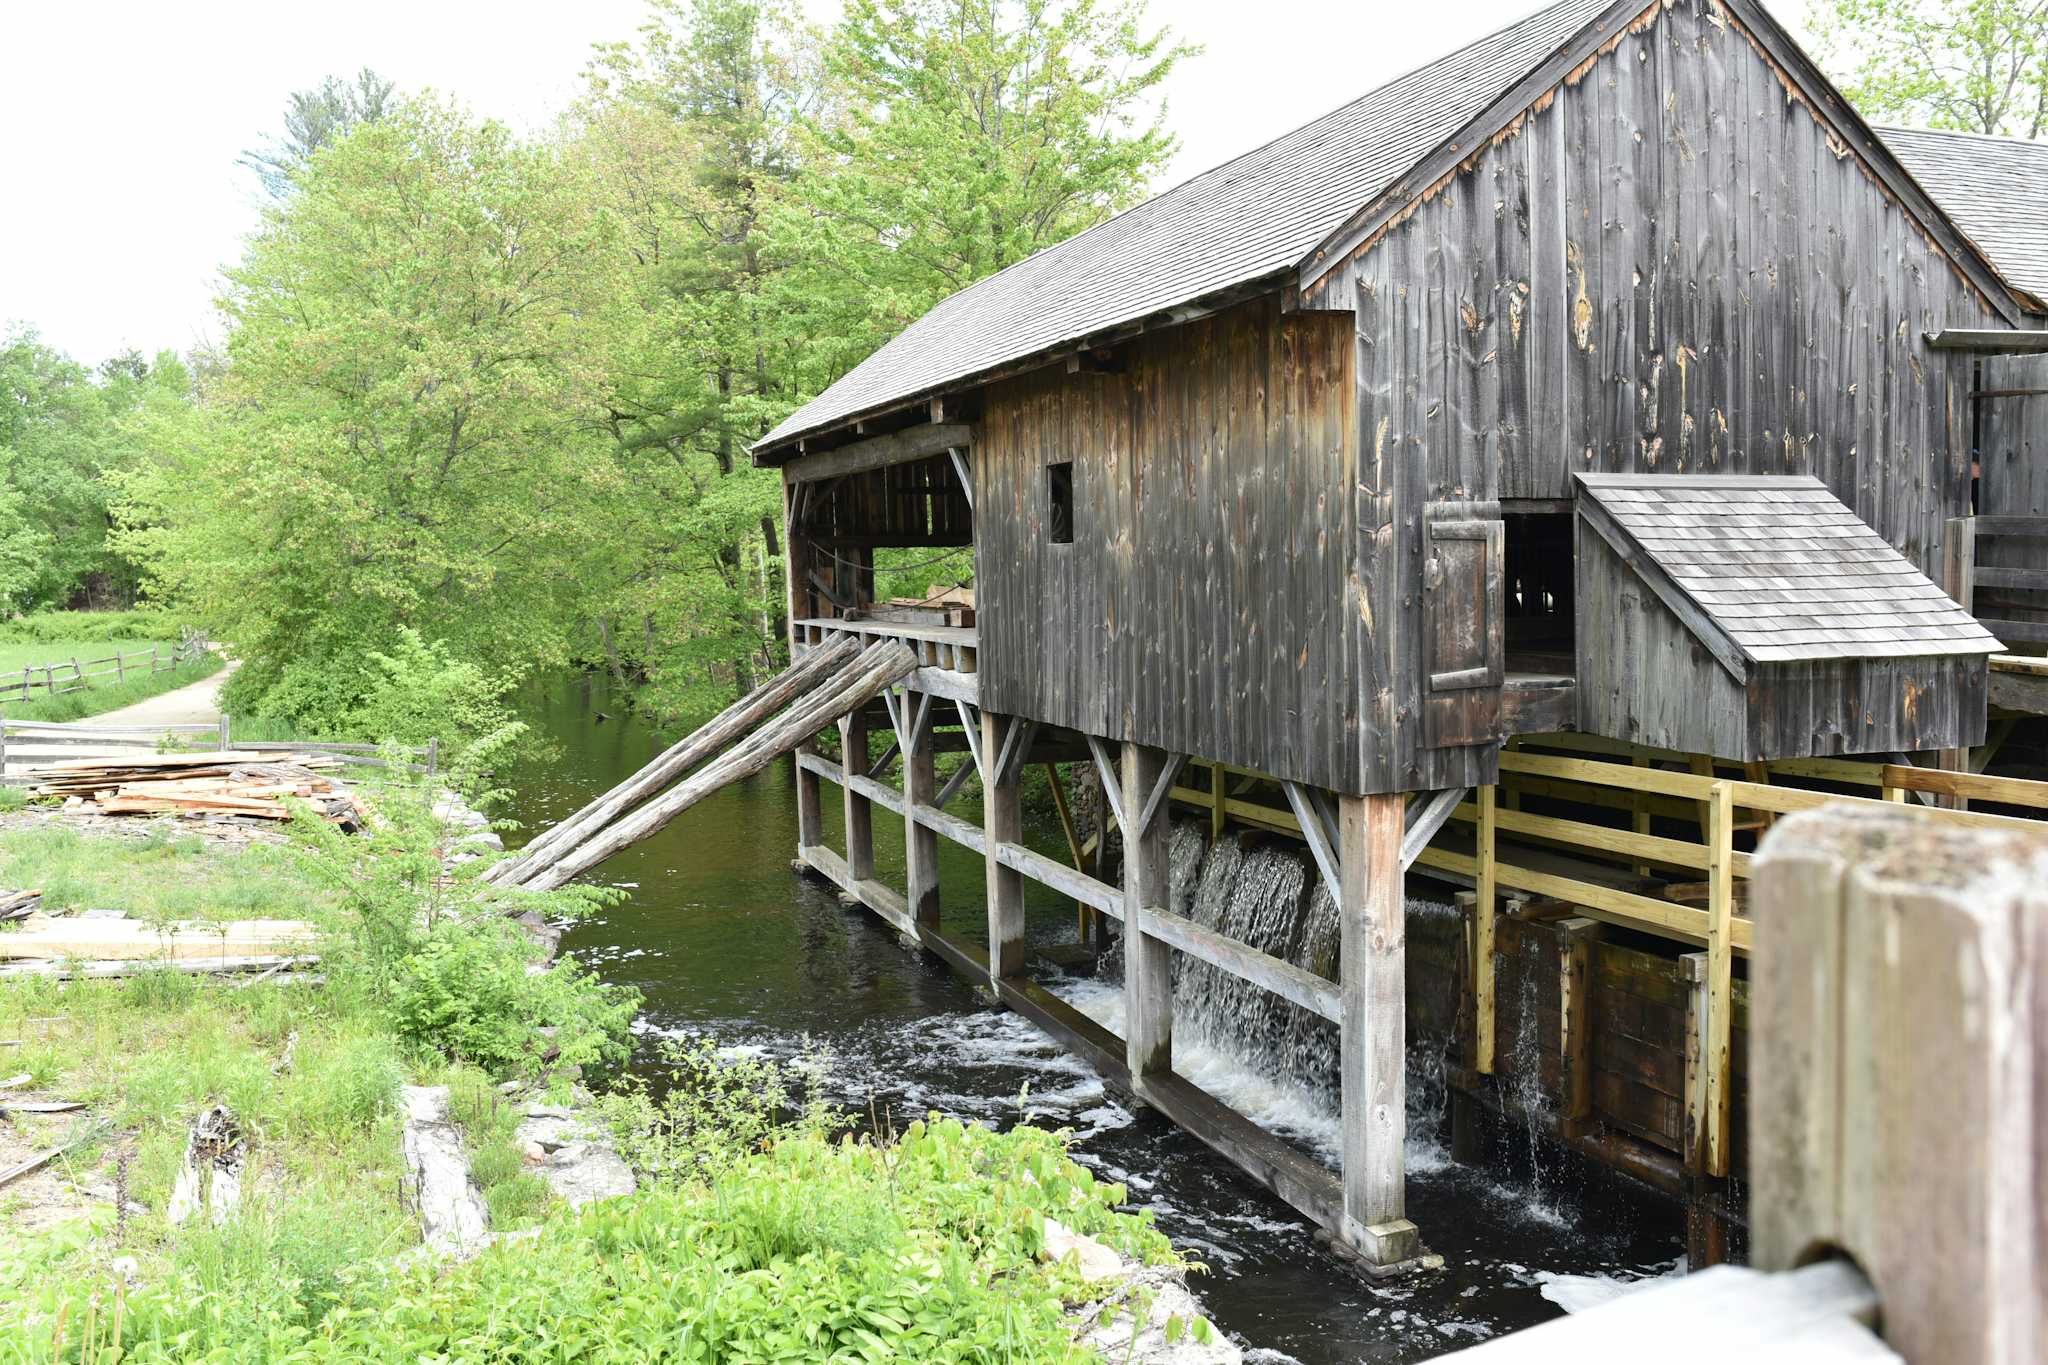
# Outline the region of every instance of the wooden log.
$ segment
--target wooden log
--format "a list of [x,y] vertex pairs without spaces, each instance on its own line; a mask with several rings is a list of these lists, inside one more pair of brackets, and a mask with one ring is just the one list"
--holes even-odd
[[990,977],[993,983],[1022,971],[1026,954],[1023,874],[1000,856],[1003,845],[1022,843],[1022,817],[1017,765],[1002,760],[1010,752],[1013,733],[1027,721],[983,710],[981,752],[985,760],[984,799],[985,863]]
[[795,702],[784,715],[758,730],[675,787],[569,851],[557,861],[535,871],[520,884],[535,890],[555,889],[583,871],[665,827],[674,818],[716,790],[759,771],[846,712],[864,704],[916,668],[916,659],[908,648],[897,642],[882,642],[864,651],[850,670]]
[[1423,1255],[1417,1228],[1405,1216],[1405,901],[1400,866],[1404,799],[1399,793],[1340,797],[1340,979],[1343,993],[1340,1056],[1342,1181],[1344,1191],[1343,1240],[1369,1266],[1388,1269]]
[[[1166,941],[1146,933],[1143,914],[1127,917],[1124,928],[1125,968],[1126,1065],[1141,1098],[1147,1077],[1171,1072],[1173,1052],[1171,949]],[[1138,825],[1138,813],[1166,771],[1167,755],[1162,749],[1127,742],[1124,746],[1121,797],[1117,804],[1129,822],[1124,825],[1125,906],[1140,910],[1164,910],[1170,905],[1169,824],[1156,816],[1148,825]]]
[[648,763],[635,774],[542,835],[513,858],[498,863],[484,875],[487,882],[514,886],[667,786],[725,747],[828,675],[851,662],[861,652],[858,641],[847,638],[805,654],[791,666]]

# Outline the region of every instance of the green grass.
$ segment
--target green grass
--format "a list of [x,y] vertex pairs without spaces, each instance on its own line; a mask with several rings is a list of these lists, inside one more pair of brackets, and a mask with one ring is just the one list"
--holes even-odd
[[[73,659],[80,663],[157,648],[161,662],[168,664],[176,648],[180,622],[172,615],[155,612],[48,612],[0,623],[0,684],[18,680],[24,667],[37,670],[30,681],[40,683],[44,665],[56,665],[60,687]],[[209,677],[222,666],[217,656],[209,653],[188,664],[151,673],[147,660],[130,661],[128,677],[91,678],[83,690],[52,696],[31,690],[27,700],[0,701],[0,714],[11,720],[75,721],[123,707]]]
[[116,909],[149,921],[275,918],[319,918],[331,900],[330,893],[310,887],[297,876],[287,849],[255,843],[237,850],[206,850],[200,838],[160,827],[134,839],[88,837],[66,827],[23,829],[0,834],[0,889],[40,889],[49,910]]

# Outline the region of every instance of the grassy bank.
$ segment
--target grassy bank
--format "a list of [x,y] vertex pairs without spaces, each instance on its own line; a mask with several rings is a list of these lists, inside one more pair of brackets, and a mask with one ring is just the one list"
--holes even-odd
[[[177,645],[179,621],[160,612],[46,612],[0,624],[0,683],[18,679],[22,669],[57,665],[61,675],[73,660],[84,661],[157,649],[161,660],[168,663]],[[221,660],[210,652],[187,664],[151,672],[146,661],[133,665],[125,679],[92,678],[85,689],[53,696],[32,692],[29,700],[0,700],[0,713],[10,720],[75,721],[139,702],[211,676],[221,668]]]
[[[1036,1362],[1091,1358],[1072,1346],[1067,1308],[1089,1297],[1075,1269],[1041,1259],[1047,1215],[1145,1261],[1170,1261],[1172,1251],[1146,1220],[1118,1211],[1125,1195],[1068,1160],[1057,1136],[920,1122],[889,1141],[854,1140],[797,1069],[722,1061],[709,1049],[674,1054],[669,1085],[622,1088],[599,1106],[644,1184],[640,1193],[571,1213],[527,1167],[496,1085],[509,1076],[562,1091],[561,1065],[615,1058],[636,1001],[567,967],[530,975],[534,949],[496,911],[479,915],[473,870],[445,877],[421,792],[401,789],[383,799],[384,825],[360,839],[308,828],[294,847],[235,847],[162,833],[129,839],[0,826],[0,887],[41,886],[51,908],[116,908],[152,920],[296,915],[320,926],[323,982],[220,980],[159,972],[117,981],[0,980],[0,1070],[32,1076],[13,1096],[84,1101],[84,1112],[0,1122],[0,1169],[38,1149],[86,1138],[43,1172],[0,1189],[0,1361],[613,1361],[899,1359]],[[461,1266],[422,1257],[401,1154],[397,1090],[403,1083],[448,1084],[496,1230],[527,1232]],[[193,1116],[218,1103],[235,1114],[250,1152],[242,1209],[217,1228],[203,1216],[174,1227],[166,1215]],[[587,908],[594,894],[554,895],[534,907],[554,916]]]

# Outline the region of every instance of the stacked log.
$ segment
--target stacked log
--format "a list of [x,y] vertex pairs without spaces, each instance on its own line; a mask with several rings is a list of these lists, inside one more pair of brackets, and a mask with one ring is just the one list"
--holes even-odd
[[877,642],[813,691],[798,697],[782,715],[751,733],[693,774],[623,818],[612,820],[638,799],[627,792],[652,792],[687,766],[676,758],[685,748],[706,756],[750,722],[721,725],[722,736],[700,745],[687,741],[659,757],[642,772],[568,822],[581,828],[557,841],[539,857],[523,857],[517,869],[497,882],[535,890],[553,890],[594,865],[658,831],[688,808],[724,786],[754,774],[911,673],[918,665],[915,653],[898,641]]
[[485,881],[501,885],[519,885],[529,876],[697,766],[833,672],[850,663],[861,651],[857,639],[845,636],[831,644],[813,650],[683,740],[670,747],[635,774],[548,831],[514,857],[498,863],[485,874]]

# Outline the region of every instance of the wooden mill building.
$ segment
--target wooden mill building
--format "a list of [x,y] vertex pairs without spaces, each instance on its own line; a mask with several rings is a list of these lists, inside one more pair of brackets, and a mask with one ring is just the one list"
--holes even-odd
[[[2048,279],[1996,264],[1754,0],[1564,0],[947,299],[769,434],[753,453],[785,478],[794,647],[849,633],[911,639],[926,664],[889,703],[905,777],[900,791],[877,782],[863,716],[842,724],[842,760],[801,756],[805,862],[996,990],[1279,1191],[1371,1266],[1400,1266],[1423,1254],[1404,1208],[1404,873],[1462,857],[1490,927],[1497,884],[1491,852],[1422,856],[1454,813],[1493,815],[1502,768],[1567,760],[1502,757],[1528,737],[1558,734],[1696,758],[1635,796],[1634,851],[1670,858],[1652,806],[1695,774],[1716,906],[1700,912],[1722,991],[1747,931],[1727,905],[1731,846],[1715,768],[1964,750],[1985,740],[1992,635],[1948,595],[1954,524],[1976,510],[1975,411],[1984,356],[2027,347]],[[1337,984],[1225,940],[1167,910],[1164,813],[1197,768],[1211,770],[1219,827],[1240,773],[1276,792],[1339,900],[1344,934]],[[1342,1027],[1343,1170],[1330,1174],[1172,1073],[1171,953],[1216,962]],[[1021,878],[1043,880],[1124,923],[1127,1036],[1109,1037],[1025,979]],[[1022,846],[1015,784],[1023,763],[1049,755],[1098,765],[1127,850],[1115,887]],[[877,548],[973,546],[974,625],[908,625],[871,609]],[[979,848],[989,867],[986,947],[937,931],[936,839]],[[968,745],[985,792],[981,825],[947,812],[931,759],[939,742]],[[875,802],[906,814],[909,880],[902,891],[875,881],[867,820]],[[821,775],[844,786],[848,851],[825,849],[816,814]],[[1645,896],[1586,892],[1599,914],[1650,916]]]

